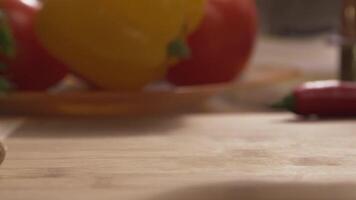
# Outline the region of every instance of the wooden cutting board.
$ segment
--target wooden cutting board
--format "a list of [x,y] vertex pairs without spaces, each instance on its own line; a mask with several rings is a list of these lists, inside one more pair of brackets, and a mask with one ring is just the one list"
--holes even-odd
[[0,168],[0,200],[45,200],[49,199],[60,200],[115,200],[119,199],[150,200],[332,200],[356,200],[356,124],[354,119],[315,121],[301,121],[290,114],[280,113],[220,113],[218,114],[191,114],[175,116],[166,116],[133,120],[123,119],[32,119],[27,121],[6,141],[8,148],[7,159]]

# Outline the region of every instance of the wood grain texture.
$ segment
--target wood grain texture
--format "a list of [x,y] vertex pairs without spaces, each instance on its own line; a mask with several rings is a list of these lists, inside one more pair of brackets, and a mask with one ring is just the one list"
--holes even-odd
[[129,199],[148,200],[234,200],[238,199],[265,200],[329,200],[336,199],[347,200],[355,199],[356,177],[356,124],[354,119],[317,121],[301,121],[289,114],[267,113],[227,114],[195,114],[136,120],[105,119],[30,119],[6,141],[8,148],[7,159],[0,168],[0,200],[15,200],[19,199],[36,200],[48,199],[61,200],[75,199],[80,200],[100,199],[105,200]]

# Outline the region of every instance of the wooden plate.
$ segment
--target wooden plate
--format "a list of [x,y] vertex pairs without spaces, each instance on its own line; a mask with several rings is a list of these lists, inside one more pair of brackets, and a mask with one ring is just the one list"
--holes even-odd
[[25,92],[9,94],[0,98],[0,114],[11,115],[50,116],[69,116],[80,117],[87,116],[91,117],[104,116],[134,116],[151,115],[163,113],[182,111],[196,107],[211,97],[225,91],[251,89],[259,85],[263,85],[283,79],[289,79],[296,76],[295,70],[285,70],[262,67],[246,76],[248,78],[235,84],[209,85],[171,88],[148,90],[144,92],[129,92],[125,93],[121,92],[95,91],[81,90],[77,88],[59,92],[44,93],[42,92]]
[[229,86],[226,85],[209,85],[211,86],[184,87],[168,90],[158,90],[154,91],[121,93],[117,92],[105,92],[83,91],[56,93],[31,92],[13,93],[0,98],[0,114],[13,115],[35,115],[46,116],[50,115],[77,116],[126,116],[149,115],[158,114],[164,112],[173,112],[189,108],[201,103],[208,98],[222,91]]

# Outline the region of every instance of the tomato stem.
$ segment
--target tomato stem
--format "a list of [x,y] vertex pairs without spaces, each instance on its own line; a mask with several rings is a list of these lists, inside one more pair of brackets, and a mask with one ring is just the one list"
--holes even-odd
[[15,47],[14,40],[12,35],[11,30],[6,20],[6,14],[5,16],[4,12],[0,11],[0,51],[6,55],[7,56],[11,58],[15,56]]

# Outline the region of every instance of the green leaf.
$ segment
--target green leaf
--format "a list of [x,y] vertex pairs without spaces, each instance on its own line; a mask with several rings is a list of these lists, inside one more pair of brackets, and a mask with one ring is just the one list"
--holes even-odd
[[7,22],[5,13],[1,11],[0,12],[0,51],[6,55],[6,56],[11,57],[11,58],[15,56],[16,52],[15,51],[15,41],[12,35],[10,27]]
[[3,77],[0,77],[0,93],[3,92],[7,92],[13,88],[11,84],[8,80]]

